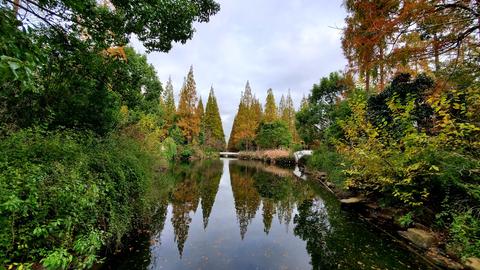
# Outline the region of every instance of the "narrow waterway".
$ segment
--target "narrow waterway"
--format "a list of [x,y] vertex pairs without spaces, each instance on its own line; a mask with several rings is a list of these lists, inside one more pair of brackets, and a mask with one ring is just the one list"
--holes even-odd
[[155,233],[151,239],[143,239],[127,253],[107,261],[105,268],[110,269],[299,269],[430,269],[411,254],[351,213],[341,210],[338,201],[315,183],[297,178],[289,170],[254,162],[224,159],[213,161],[174,168],[169,173],[174,182],[165,197],[165,201],[159,202],[154,220]]

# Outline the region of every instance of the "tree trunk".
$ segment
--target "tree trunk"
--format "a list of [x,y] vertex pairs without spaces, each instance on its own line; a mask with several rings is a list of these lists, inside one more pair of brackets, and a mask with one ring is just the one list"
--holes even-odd
[[378,92],[379,92],[383,91],[385,83],[385,76],[384,59],[384,53],[383,44],[382,44],[379,49],[380,51],[380,86],[378,90]]
[[438,72],[440,70],[440,66],[439,53],[438,38],[436,34],[434,36],[433,44],[434,54],[434,58],[435,72]]
[[479,44],[480,42],[480,0],[476,0],[476,11],[478,15],[477,14],[478,20],[478,28],[479,40]]
[[367,69],[365,72],[365,80],[366,88],[366,92],[369,92],[370,88],[370,71]]
[[20,0],[14,0],[13,9],[15,18],[16,17],[17,17],[18,12],[20,3]]

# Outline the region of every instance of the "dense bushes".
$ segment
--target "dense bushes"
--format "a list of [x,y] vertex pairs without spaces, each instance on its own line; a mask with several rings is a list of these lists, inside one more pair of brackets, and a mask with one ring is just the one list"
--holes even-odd
[[478,212],[480,197],[480,144],[478,139],[480,135],[479,117],[480,105],[480,88],[478,83],[472,83],[466,87],[439,92],[438,87],[432,79],[422,74],[416,77],[406,74],[398,74],[384,91],[377,94],[368,93],[360,89],[343,92],[344,98],[330,105],[323,102],[330,99],[315,94],[320,103],[308,105],[309,110],[301,112],[297,115],[301,126],[306,114],[323,115],[323,121],[317,127],[316,133],[306,132],[304,136],[315,134],[309,141],[317,141],[319,145],[307,164],[311,169],[326,171],[330,180],[343,187],[361,192],[386,206],[402,208],[409,213],[409,223],[417,221],[449,231],[449,249],[462,256],[480,256]]
[[[210,0],[200,3],[176,3],[166,7],[160,3],[154,3],[141,10],[118,2],[108,8],[94,1],[68,3],[60,1],[38,2],[33,9],[28,5],[4,1],[0,3],[0,109],[0,269],[28,267],[54,269],[89,269],[98,259],[99,250],[117,245],[124,236],[134,228],[135,223],[149,216],[143,200],[153,196],[145,195],[153,181],[162,182],[152,176],[177,156],[179,142],[183,140],[181,131],[172,126],[173,117],[165,117],[167,107],[162,98],[162,85],[153,66],[147,63],[146,56],[136,53],[132,48],[124,46],[132,33],[137,33],[145,46],[150,50],[168,51],[174,41],[186,42],[193,35],[192,22],[205,22],[219,10],[218,4]],[[174,11],[181,11],[183,18],[181,22],[169,15]],[[175,110],[172,87],[170,91],[170,113]],[[132,18],[142,21],[140,28],[134,25]],[[157,17],[165,17],[160,24]],[[147,33],[145,26],[150,23]]]
[[449,230],[450,236],[449,242],[446,248],[452,253],[457,254],[461,254],[463,258],[474,257],[479,257],[480,253],[480,216],[478,212],[471,209],[453,214],[452,222]]
[[17,263],[41,263],[49,269],[90,267],[98,259],[97,254],[102,247],[119,244],[120,239],[131,230],[134,223],[143,214],[143,195],[147,187],[151,165],[149,157],[134,140],[114,135],[101,139],[91,135],[65,131],[51,132],[40,130],[22,130],[0,141],[0,251],[1,265]]
[[[391,116],[378,127],[378,120],[369,121],[367,101],[363,95],[352,96],[348,101],[353,112],[351,117],[341,123],[347,139],[338,144],[339,149],[352,163],[345,171],[348,177],[347,185],[369,191],[390,195],[404,203],[411,206],[418,206],[444,199],[433,191],[439,191],[446,196],[459,196],[471,203],[478,202],[479,197],[478,186],[480,162],[478,155],[480,149],[477,140],[480,130],[474,119],[477,115],[473,112],[478,105],[479,90],[468,90],[469,99],[463,99],[465,91],[456,91],[428,99],[428,105],[435,113],[425,125],[418,118],[418,98],[409,95],[403,100],[399,100],[398,95],[394,95],[386,101]],[[451,112],[456,108],[460,109],[454,117]]]
[[314,151],[312,156],[307,159],[307,164],[306,164],[308,168],[315,168],[315,170],[321,171],[327,173],[330,181],[337,185],[342,186],[345,181],[345,176],[343,172],[341,164],[345,162],[345,159],[336,151],[330,149],[324,145]]
[[256,143],[260,148],[264,149],[287,148],[291,145],[292,141],[292,136],[287,126],[284,122],[280,121],[275,121],[271,122],[264,122],[260,123],[256,136]]

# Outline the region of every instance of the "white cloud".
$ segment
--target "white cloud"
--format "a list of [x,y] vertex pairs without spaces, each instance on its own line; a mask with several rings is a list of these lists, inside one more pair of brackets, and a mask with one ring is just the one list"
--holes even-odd
[[[308,93],[312,85],[332,71],[343,69],[346,63],[342,54],[340,41],[341,33],[337,28],[343,26],[345,13],[339,2],[324,0],[320,1],[302,0],[281,1],[277,0],[219,0],[222,10],[206,24],[198,24],[194,38],[185,44],[175,44],[173,49],[168,53],[151,53],[147,56],[149,62],[154,65],[162,82],[166,81],[171,74],[177,95],[190,65],[193,65],[198,92],[205,102],[211,85],[214,86],[226,135],[228,138],[241,93],[244,89],[245,81],[250,80],[253,92],[264,102],[266,95],[266,90],[271,87],[278,99],[290,89],[297,107],[303,95]],[[133,40],[133,46],[143,52],[140,42]]]

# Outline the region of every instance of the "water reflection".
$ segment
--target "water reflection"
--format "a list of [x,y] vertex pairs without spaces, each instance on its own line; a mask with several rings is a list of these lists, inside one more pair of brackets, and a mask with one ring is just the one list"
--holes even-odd
[[327,209],[323,201],[318,199],[311,199],[303,202],[298,208],[299,213],[295,216],[294,220],[295,226],[294,233],[307,243],[306,248],[311,257],[311,263],[314,269],[321,269],[322,261],[327,261],[329,267],[332,267],[336,265],[341,265],[338,261],[330,260],[334,252],[329,249],[329,244],[326,239],[331,232],[331,226],[328,217]]
[[222,167],[220,162],[209,162],[207,163],[201,163],[191,169],[184,166],[177,169],[177,173],[182,176],[181,181],[176,185],[171,194],[170,198],[170,202],[172,206],[172,214],[171,221],[174,231],[174,240],[177,244],[179,255],[181,259],[185,243],[188,237],[189,227],[192,220],[191,215],[195,214],[201,200],[203,226],[205,230],[208,224],[208,220],[210,215],[218,188],[220,177],[221,177]]
[[410,258],[410,254],[400,249],[387,238],[368,228],[364,223],[342,211],[334,198],[314,184],[292,176],[291,170],[270,166],[265,166],[259,163],[234,160],[220,160],[195,164],[191,166],[176,166],[164,177],[162,186],[155,204],[155,214],[152,222],[155,233],[149,243],[149,247],[111,262],[106,266],[112,269],[334,269],[428,269]]

